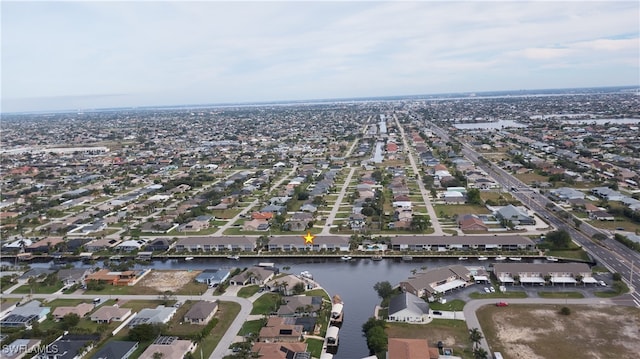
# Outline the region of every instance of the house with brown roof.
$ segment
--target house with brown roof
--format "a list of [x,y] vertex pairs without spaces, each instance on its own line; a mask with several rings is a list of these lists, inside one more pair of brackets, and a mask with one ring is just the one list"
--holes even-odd
[[243,285],[252,284],[263,285],[273,278],[275,274],[275,272],[271,270],[263,268],[265,267],[254,266],[239,274],[238,274],[230,279],[229,282],[232,285]]
[[202,325],[206,325],[214,316],[218,309],[218,301],[199,301],[194,304],[184,316],[184,322],[192,324]]
[[278,317],[270,317],[267,322],[266,326],[261,329],[259,333],[259,341],[264,342],[297,342],[301,341],[303,333],[303,325],[285,324],[284,318]]
[[277,343],[255,342],[252,347],[251,352],[257,354],[262,359],[281,359],[302,358],[306,358],[310,356],[301,356],[300,353],[307,353],[307,344],[303,342],[299,343],[291,343],[281,342]]
[[90,316],[91,321],[99,323],[110,323],[113,321],[123,321],[131,315],[132,313],[131,309],[127,308],[122,308],[115,305],[113,306],[106,306],[102,305]]
[[387,357],[395,359],[438,359],[440,356],[437,348],[430,348],[426,339],[388,338],[388,344]]
[[63,319],[66,315],[71,314],[75,314],[79,317],[82,318],[94,309],[94,305],[87,303],[81,303],[76,306],[62,306],[55,308],[52,314],[55,320],[59,320]]
[[488,231],[488,226],[476,215],[470,214],[461,216],[458,220],[459,228],[464,231]]
[[126,286],[135,284],[137,277],[137,271],[130,271],[114,272],[107,269],[102,269],[98,271],[88,275],[85,280],[87,282],[93,281],[97,281],[103,283],[110,284],[116,286]]

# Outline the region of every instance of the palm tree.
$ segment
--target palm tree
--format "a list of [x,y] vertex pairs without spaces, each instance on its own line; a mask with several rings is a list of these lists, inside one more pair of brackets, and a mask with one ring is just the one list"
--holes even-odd
[[473,350],[474,359],[488,359],[488,355],[487,351],[484,348],[478,347]]
[[472,342],[473,342],[474,346],[474,348],[478,348],[480,342],[483,338],[483,336],[481,332],[478,328],[473,328],[469,330],[469,337]]

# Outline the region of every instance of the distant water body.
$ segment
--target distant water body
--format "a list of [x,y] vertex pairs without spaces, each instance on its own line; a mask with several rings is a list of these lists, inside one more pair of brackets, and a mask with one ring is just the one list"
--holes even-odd
[[496,129],[509,128],[525,128],[529,126],[512,120],[498,120],[500,121],[489,122],[467,123],[454,124],[453,126],[458,129],[465,130],[471,130],[475,129],[484,130]]

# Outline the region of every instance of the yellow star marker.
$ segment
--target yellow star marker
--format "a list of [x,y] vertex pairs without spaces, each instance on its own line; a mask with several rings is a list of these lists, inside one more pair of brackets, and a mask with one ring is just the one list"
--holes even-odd
[[306,236],[303,237],[305,241],[305,245],[308,244],[313,244],[313,242],[314,238],[316,237],[309,232],[308,232]]

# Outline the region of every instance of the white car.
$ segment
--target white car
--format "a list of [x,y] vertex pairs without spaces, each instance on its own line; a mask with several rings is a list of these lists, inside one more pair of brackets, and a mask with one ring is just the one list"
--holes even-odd
[[490,291],[488,287],[484,287],[485,294],[486,293],[490,293]]
[[491,293],[494,293],[495,292],[495,288],[492,286],[493,287],[489,287]]
[[600,283],[598,284],[604,287],[608,286],[607,285],[604,281],[601,280],[597,283]]

